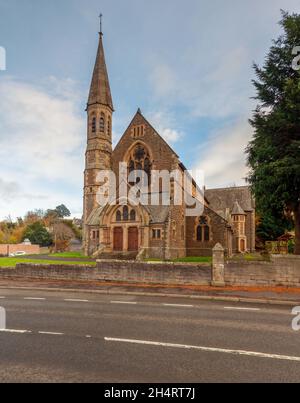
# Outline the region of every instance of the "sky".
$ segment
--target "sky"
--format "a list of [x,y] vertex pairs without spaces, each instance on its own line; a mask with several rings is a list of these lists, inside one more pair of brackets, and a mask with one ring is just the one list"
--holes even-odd
[[86,141],[86,117],[85,108],[97,50],[100,12],[104,14],[103,25],[105,51],[115,109],[113,124],[114,145],[118,142],[138,108],[175,150],[187,168],[204,170],[206,188],[244,185],[247,174],[245,149],[253,134],[248,121],[255,106],[253,84],[253,61],[261,65],[273,39],[280,35],[280,8],[292,12],[300,12],[300,0],[80,0],[0,0],[0,47],[6,50],[6,70],[0,73],[0,218],[23,216],[28,210],[54,208],[64,202],[75,216],[80,217],[82,213],[83,176]]

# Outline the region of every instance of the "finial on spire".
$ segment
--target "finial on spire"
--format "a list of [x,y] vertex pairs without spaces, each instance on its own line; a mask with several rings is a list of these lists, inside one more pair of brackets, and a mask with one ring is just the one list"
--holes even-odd
[[100,22],[100,33],[99,31],[100,35],[103,35],[102,27],[102,23],[103,15],[102,12],[99,16]]

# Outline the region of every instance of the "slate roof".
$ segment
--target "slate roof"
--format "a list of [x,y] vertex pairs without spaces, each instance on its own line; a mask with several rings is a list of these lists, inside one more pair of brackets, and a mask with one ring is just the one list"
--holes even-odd
[[238,201],[237,200],[234,204],[233,208],[231,212],[234,215],[245,215],[245,212],[241,207]]
[[104,207],[100,206],[96,208],[92,211],[92,212],[90,216],[89,216],[87,221],[87,225],[95,226],[99,226],[100,224],[100,218],[102,211]]
[[154,224],[160,223],[164,223],[167,221],[169,214],[170,210],[170,206],[145,206],[146,209],[149,213],[151,218],[151,223],[156,223]]
[[241,187],[233,187],[217,189],[206,189],[205,195],[209,202],[209,207],[217,213],[226,219],[228,219],[228,215],[232,212],[237,201],[240,208],[244,213],[251,212],[255,211],[255,202],[250,190],[250,187],[246,186]]

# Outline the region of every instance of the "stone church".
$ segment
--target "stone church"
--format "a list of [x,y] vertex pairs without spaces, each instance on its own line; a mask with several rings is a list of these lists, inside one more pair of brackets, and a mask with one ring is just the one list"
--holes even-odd
[[[192,217],[186,216],[186,204],[176,205],[171,200],[170,205],[157,206],[125,204],[120,199],[113,205],[100,206],[97,201],[100,184],[97,180],[97,175],[104,170],[112,170],[118,179],[120,162],[126,162],[131,170],[143,170],[150,175],[151,170],[166,170],[170,172],[177,169],[183,172],[185,168],[176,152],[171,148],[139,110],[137,112],[116,147],[112,149],[112,122],[114,109],[105,59],[102,33],[100,33],[99,43],[87,106],[88,127],[87,134],[86,166],[84,176],[84,247],[86,255],[108,258],[153,258],[170,260],[184,257],[208,256],[212,255],[212,248],[218,243],[222,244],[228,255],[255,250],[255,204],[248,187],[240,187],[210,190],[206,190],[202,200],[204,205],[202,216]],[[172,196],[172,182],[170,186]]]

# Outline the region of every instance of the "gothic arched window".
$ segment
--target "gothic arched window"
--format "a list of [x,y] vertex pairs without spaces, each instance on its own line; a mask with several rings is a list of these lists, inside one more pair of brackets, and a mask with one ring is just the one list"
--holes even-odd
[[144,162],[144,170],[150,179],[151,175],[151,163],[149,159],[150,158],[146,158]]
[[101,114],[100,123],[100,132],[103,133],[104,133],[105,129],[105,118],[103,113]]
[[107,133],[109,137],[111,133],[111,119],[109,116],[107,126]]
[[132,150],[129,157],[129,174],[135,170],[143,171],[146,173],[148,180],[148,185],[150,185],[151,181],[151,173],[152,165],[149,151],[147,149],[144,145],[140,144],[137,144]]
[[95,133],[96,131],[96,123],[97,125],[96,121],[96,117],[93,117],[92,120],[92,133]]
[[131,210],[130,215],[130,221],[136,221],[136,214],[135,210]]
[[204,225],[204,240],[205,242],[209,242],[210,240],[210,228],[207,224],[205,227]]
[[197,241],[202,242],[203,238],[202,237],[202,226],[198,225],[197,228]]
[[198,224],[196,228],[196,240],[199,242],[209,242],[211,239],[211,233],[208,217],[204,216],[201,216],[199,219]]
[[135,170],[135,165],[133,160],[130,160],[129,165],[129,173]]
[[117,222],[121,222],[122,220],[122,216],[120,211],[118,210],[116,214],[116,220]]
[[124,221],[128,221],[129,217],[129,211],[127,206],[124,206],[123,211],[123,219]]

